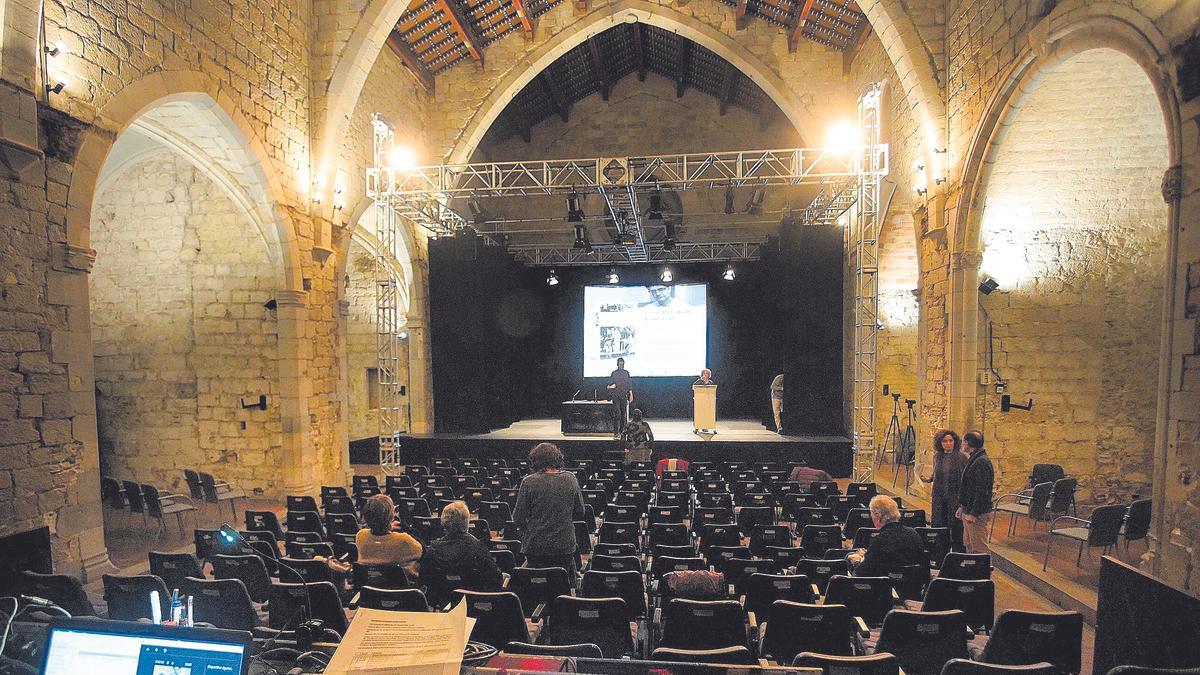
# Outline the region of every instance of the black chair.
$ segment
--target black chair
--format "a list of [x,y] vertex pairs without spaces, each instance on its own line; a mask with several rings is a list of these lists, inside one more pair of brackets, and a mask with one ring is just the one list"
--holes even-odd
[[603,571],[589,570],[583,575],[580,587],[580,596],[588,598],[619,598],[623,600],[628,613],[626,621],[634,621],[647,615],[648,605],[645,582],[643,576],[636,571]]
[[1035,529],[1038,522],[1047,520],[1046,513],[1054,483],[1045,482],[1037,485],[1027,492],[1002,495],[995,502],[990,532],[994,536],[995,522],[998,518],[999,514],[1008,513],[1010,517],[1007,533],[1011,537],[1015,532],[1017,516],[1023,516],[1029,518]]
[[1061,673],[1079,673],[1081,667],[1082,615],[1077,612],[1050,612],[1044,613],[1015,610],[1005,610],[996,620],[990,637],[975,660],[991,664],[1006,665],[1020,665],[1049,661]]
[[22,571],[16,581],[16,585],[23,594],[47,599],[65,609],[73,616],[95,616],[96,612],[79,579],[68,575],[54,574],[44,574],[31,571]]
[[507,503],[499,501],[481,501],[479,507],[478,514],[480,518],[486,521],[490,530],[497,532],[501,531],[505,523],[512,519],[511,509]]
[[774,602],[778,600],[784,600],[795,603],[813,603],[817,601],[818,592],[806,575],[793,575],[752,573],[743,580],[742,587],[744,598],[744,605],[748,613],[754,615],[757,620],[765,620]]
[[314,543],[307,543],[295,541],[290,541],[285,544],[285,552],[287,557],[291,559],[309,561],[317,557],[329,558],[334,557],[334,552],[332,546],[328,543],[324,542]]
[[325,531],[320,514],[315,511],[293,511],[289,510],[286,517],[288,532],[309,532],[316,533],[323,538],[325,537]]
[[246,510],[244,513],[245,526],[247,530],[256,530],[260,531],[264,530],[272,532],[277,540],[281,541],[285,539],[284,532],[278,519],[275,513],[270,511],[262,511]]
[[771,575],[779,573],[778,569],[773,561],[766,559],[733,557],[724,562],[722,568],[726,576],[727,581],[734,586],[736,595],[741,596],[746,594],[746,586],[748,578],[752,575],[757,574]]
[[146,511],[140,486],[137,482],[130,480],[122,480],[121,483],[123,492],[131,514],[141,514],[143,517],[143,522],[146,523]]
[[922,538],[924,548],[930,560],[930,564],[936,567],[941,565],[945,557],[951,550],[952,543],[951,538],[951,530],[947,527],[924,527],[920,528],[914,528]]
[[101,495],[103,505],[115,511],[122,512],[127,512],[129,507],[120,482],[116,479],[102,475],[101,480]]
[[815,481],[809,485],[809,493],[817,497],[822,504],[828,496],[841,494],[836,481]]
[[736,523],[743,537],[744,536],[750,536],[755,526],[762,525],[775,525],[775,515],[773,506],[747,506],[741,508],[736,515]]
[[122,576],[106,574],[102,575],[103,595],[107,608],[108,619],[130,621],[136,621],[143,618],[151,618],[150,594],[153,590],[158,592],[160,616],[169,619],[170,593],[162,579],[153,575]]
[[213,555],[217,553],[231,553],[236,552],[236,548],[230,546],[222,539],[218,538],[217,530],[207,529],[195,529],[193,539],[195,554],[200,560],[206,560]]
[[921,527],[926,527],[928,523],[926,512],[922,509],[905,508],[900,510],[900,522],[904,525],[914,528]]
[[354,562],[351,566],[351,586],[356,589],[361,589],[369,586],[378,589],[396,590],[408,588],[411,584],[407,573],[402,564],[390,563],[381,563],[371,564]]
[[876,483],[866,483],[852,482],[847,486],[846,495],[855,497],[862,506],[868,506],[870,500],[878,494]]
[[331,497],[338,496],[343,497],[348,495],[346,488],[341,486],[332,486],[322,485],[320,489],[320,494],[323,500],[327,497]]
[[170,590],[179,588],[184,580],[190,577],[199,578],[205,578],[201,564],[197,557],[189,553],[173,553],[150,551],[148,555],[151,574],[160,578]]
[[267,601],[272,582],[265,564],[258,555],[214,555],[210,561],[213,568],[213,575],[215,579],[238,579],[242,581],[252,601],[262,603]]
[[489,550],[496,551],[506,551],[511,552],[514,558],[516,565],[521,566],[524,562],[524,556],[521,551],[521,541],[516,539],[493,539],[484,543],[488,546]]
[[625,543],[632,544],[640,548],[640,530],[637,524],[633,522],[611,522],[606,520],[599,529],[598,534],[598,541],[604,543],[609,543],[618,544]]
[[686,529],[683,524],[687,514],[687,510],[685,506],[669,506],[653,505],[648,508],[647,513],[647,521],[652,525],[672,524],[682,526],[686,532]]
[[810,652],[802,652],[792,662],[792,667],[815,668],[821,669],[824,675],[897,675],[901,672],[898,659],[890,653],[879,653],[863,656],[841,656],[822,654]]
[[842,544],[841,527],[837,525],[808,525],[803,528],[800,545],[807,557],[813,558],[822,556],[826,551],[832,548],[839,548]]
[[406,488],[412,486],[412,480],[410,476],[404,475],[387,475],[385,478],[385,490],[389,490],[397,488]]
[[324,517],[324,525],[328,536],[332,537],[337,534],[356,535],[360,528],[356,516],[352,514],[338,513],[326,513]]
[[763,552],[762,557],[774,560],[779,565],[780,569],[785,569],[789,567],[793,567],[804,557],[803,548],[796,546],[767,546]]
[[655,648],[651,655],[651,661],[697,664],[734,665],[755,665],[757,662],[752,652],[744,646],[733,646],[724,648],[704,649],[685,649],[666,647]]
[[356,505],[354,499],[348,496],[341,495],[327,496],[322,495],[322,499],[324,512],[327,517],[334,514],[347,515],[353,517],[357,512]]
[[843,533],[843,538],[853,540],[859,529],[864,528],[874,528],[874,524],[868,508],[862,507],[851,508],[847,515],[844,522]]
[[726,564],[729,561],[738,558],[747,559],[752,558],[748,546],[736,545],[738,546],[715,546],[711,547],[706,551],[705,556],[709,565],[713,566],[716,571],[725,572]]
[[559,595],[570,595],[573,584],[566,570],[560,567],[542,568],[518,567],[512,571],[507,588],[519,598],[527,616],[532,616],[538,605],[547,604]]
[[[945,664],[940,675],[1057,675],[1057,671],[1053,665],[1045,662],[1027,665],[1002,665],[982,663],[965,659],[952,659]],[[1150,669],[1137,669],[1137,672],[1119,673],[1120,668],[1109,671],[1109,675],[1154,675],[1172,673],[1200,675],[1200,670],[1186,671],[1161,671]],[[1143,674],[1142,670],[1148,671]]]
[[652,582],[658,582],[667,574],[673,572],[699,570],[707,569],[707,565],[704,559],[696,556],[684,557],[657,555],[652,559],[649,571],[649,577]]
[[140,489],[146,515],[158,521],[158,534],[161,535],[165,529],[164,518],[175,514],[181,536],[185,534],[183,518],[184,514],[191,513],[196,518],[197,509],[193,504],[184,502],[185,497],[168,493],[162,493],[155,486],[148,484],[141,484]]
[[452,594],[452,603],[457,604],[460,598],[466,598],[468,616],[475,618],[476,622],[471,637],[473,641],[485,643],[501,650],[511,642],[523,642],[528,643],[530,639],[520,598],[513,592],[482,592],[459,590]]
[[990,555],[986,553],[973,554],[957,552],[949,552],[945,556],[939,569],[939,577],[966,580],[985,580],[990,579],[992,570]]
[[925,589],[929,582],[930,575],[928,565],[923,563],[919,564],[903,566],[895,566],[885,572],[887,577],[892,580],[893,588],[901,600],[919,600],[924,594]]
[[993,624],[995,607],[995,588],[992,580],[963,580],[939,577],[930,582],[921,605],[921,611],[931,612],[950,610],[959,610],[964,613],[966,625],[973,630],[990,631]]
[[357,562],[358,558],[358,549],[356,541],[356,535],[335,533],[331,534],[329,542],[333,551],[334,557],[343,562]]
[[790,547],[792,543],[792,533],[790,527],[786,525],[758,525],[753,528],[750,536],[749,547],[753,555],[761,557],[765,555],[767,548],[772,546],[779,547]]
[[205,472],[198,472],[205,500],[209,503],[219,506],[223,502],[229,502],[231,506],[231,512],[236,521],[236,500],[240,499],[244,502],[247,498],[244,492],[233,488],[226,482],[216,480],[212,475]]
[[189,493],[191,498],[198,503],[204,503],[205,497],[199,475],[194,469],[184,469],[185,481],[189,489]]
[[875,649],[876,653],[890,653],[895,655],[906,675],[938,675],[946,663],[951,659],[968,657],[967,641],[968,637],[965,616],[961,611],[955,610],[932,612],[895,609],[888,613],[884,620]]
[[[1116,504],[1097,507],[1092,513],[1089,521],[1072,516],[1059,516],[1051,523],[1046,541],[1043,571],[1047,566],[1052,543],[1055,537],[1062,537],[1079,541],[1076,565],[1080,567],[1082,554],[1085,546],[1089,548],[1096,547],[1102,548],[1102,553],[1106,553],[1117,544],[1121,529],[1129,508],[1123,505]],[[1075,524],[1062,528],[1055,527],[1061,522]]]
[[795,520],[796,531],[803,532],[803,529],[809,525],[840,525],[840,521],[837,521],[832,510],[825,507],[804,507],[799,510]]
[[429,612],[431,609],[422,590],[416,588],[388,589],[366,586],[361,588],[356,600],[356,607],[392,611]]
[[503,650],[504,654],[514,654],[544,656],[567,658],[599,659],[604,658],[604,654],[600,646],[593,643],[588,643],[557,645],[541,645],[522,642],[509,642]]
[[1066,477],[1065,471],[1061,465],[1046,463],[1039,463],[1032,466],[1030,477],[1026,487],[1026,491],[1030,490],[1037,485],[1043,483],[1048,482],[1052,483]]
[[550,602],[543,617],[544,625],[538,636],[538,643],[549,645],[574,645],[587,641],[600,647],[604,658],[615,659],[636,654],[629,623],[631,611],[622,599],[615,597],[572,597],[568,595],[559,595]]
[[633,555],[619,556],[613,556],[597,554],[592,556],[589,561],[589,569],[599,571],[610,572],[633,571],[640,573],[643,571],[641,558]]
[[268,623],[271,628],[282,630],[296,626],[303,616],[307,613],[306,602],[311,605],[311,618],[323,620],[326,628],[335,631],[340,635],[344,635],[347,627],[347,620],[340,596],[334,584],[329,582],[303,583],[277,583],[271,585],[268,607]]
[[849,495],[830,495],[825,499],[824,506],[833,512],[835,521],[839,523],[844,523],[851,510],[861,507],[857,497]]
[[830,578],[839,575],[845,576],[849,574],[849,566],[847,560],[843,557],[835,559],[817,559],[803,558],[797,562],[796,567],[797,572],[808,576],[823,594],[827,588]]
[[280,564],[279,581],[294,584],[304,583],[333,582],[333,573],[326,562],[322,560],[291,558],[282,558]]
[[659,644],[664,647],[691,649],[709,649],[736,646],[748,647],[746,624],[747,620],[745,610],[737,600],[721,600],[705,601],[674,598],[668,601],[663,613],[662,638]]
[[1130,541],[1141,540],[1149,547],[1148,536],[1151,523],[1152,507],[1152,500],[1148,499],[1134,500],[1128,508],[1121,530],[1121,535],[1124,540],[1124,545],[1127,555]]
[[778,600],[773,602],[765,617],[765,627],[761,623],[760,656],[780,664],[788,664],[801,652],[817,652],[825,654],[848,656],[853,653],[853,643],[856,630],[854,621],[845,605],[820,605]]
[[247,590],[242,581],[238,579],[209,580],[191,577],[183,580],[179,587],[181,594],[194,596],[192,617],[194,621],[208,623],[216,627],[233,630],[250,631],[257,625],[257,614]]
[[859,617],[869,626],[879,626],[888,612],[892,610],[895,598],[891,579],[884,577],[852,577],[837,575],[830,578],[823,602],[827,604],[841,604],[846,606],[853,616]]
[[741,542],[741,534],[736,524],[732,523],[707,523],[703,527],[700,535],[699,550],[707,555],[710,550],[717,547],[738,546]]
[[858,527],[852,540],[851,548],[858,549],[864,549],[869,548],[871,541],[880,534],[880,529],[872,527]]

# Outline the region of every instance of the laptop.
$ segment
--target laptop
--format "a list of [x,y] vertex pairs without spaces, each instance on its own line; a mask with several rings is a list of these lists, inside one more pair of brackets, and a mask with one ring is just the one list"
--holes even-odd
[[50,626],[41,673],[48,675],[247,675],[253,640],[250,632],[204,628],[188,628],[90,618],[56,619]]

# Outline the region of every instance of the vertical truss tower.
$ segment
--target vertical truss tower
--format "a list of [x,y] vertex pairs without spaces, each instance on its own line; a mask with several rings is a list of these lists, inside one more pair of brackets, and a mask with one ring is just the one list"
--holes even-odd
[[[398,228],[404,226],[400,221],[395,197],[383,182],[388,180],[388,172],[368,173],[368,193],[372,198],[379,247],[375,256],[374,272],[377,332],[378,412],[380,463],[386,473],[397,472],[400,465],[399,440],[405,411],[401,410],[400,384],[398,374],[400,354],[400,333],[406,321],[401,315],[402,293],[405,281],[398,277],[396,261],[401,259],[401,240]],[[371,118],[373,131],[374,165],[378,168],[386,163],[386,154],[393,148],[394,132],[390,124],[376,112]]]
[[858,100],[858,129],[863,150],[860,154],[855,205],[849,212],[849,249],[847,253],[854,272],[854,339],[852,437],[853,443],[853,473],[855,481],[868,482],[873,480],[875,445],[875,399],[878,335],[878,240],[883,216],[880,212],[881,180],[886,173],[886,158],[880,155],[880,87],[876,82]]

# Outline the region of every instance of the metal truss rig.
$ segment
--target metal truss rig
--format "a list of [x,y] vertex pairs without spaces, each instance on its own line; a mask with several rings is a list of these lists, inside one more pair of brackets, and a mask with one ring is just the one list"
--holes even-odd
[[[604,245],[594,245],[594,253],[589,255],[583,250],[574,248],[530,245],[513,245],[508,249],[516,259],[529,266],[582,266],[602,264],[610,265],[629,264],[629,259],[623,247]],[[680,242],[673,251],[665,251],[660,244],[647,244],[648,262],[656,263],[677,262],[729,262],[759,259],[762,242],[738,242],[684,243]]]

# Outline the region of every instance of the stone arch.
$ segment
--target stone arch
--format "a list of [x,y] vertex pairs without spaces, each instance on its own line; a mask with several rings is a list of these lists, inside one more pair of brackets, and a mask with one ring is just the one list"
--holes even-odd
[[[370,198],[362,198],[350,212],[347,229],[349,235],[346,239],[344,249],[348,251],[351,240],[371,253],[378,253],[382,248],[375,231],[373,214],[374,204]],[[405,255],[394,261],[404,281],[403,295],[407,303],[413,282],[414,268],[413,262],[418,250],[410,228],[403,224],[398,228]],[[348,262],[348,254],[337,257],[337,278],[342,279],[347,272]]]
[[[984,197],[993,157],[1037,86],[1071,58],[1093,50],[1112,50],[1135,62],[1154,91],[1166,130],[1166,166],[1176,166],[1181,155],[1179,104],[1166,64],[1170,62],[1167,42],[1150,21],[1132,9],[1109,2],[1092,3],[1075,1],[1062,3],[1030,31],[1028,46],[1018,54],[1004,77],[1002,86],[992,95],[963,163],[962,187],[950,233],[952,247],[951,290],[948,297],[950,325],[949,363],[952,369],[950,391],[950,422],[955,428],[977,424],[976,376],[980,367],[979,342],[980,297],[976,291],[983,257]],[[1164,331],[1159,353],[1154,452],[1161,453],[1165,440],[1167,378],[1171,335]],[[1164,205],[1166,250],[1174,256],[1179,218],[1176,202]],[[1173,316],[1175,264],[1169,260],[1162,298],[1164,318]],[[1154,477],[1156,495],[1160,489],[1161,475]],[[1155,472],[1163,470],[1160,461]]]
[[[220,167],[221,181],[230,186],[235,185],[244,193],[240,198],[243,206],[251,211],[273,250],[272,255],[280,265],[280,288],[298,291],[302,289],[299,247],[293,225],[283,211],[284,193],[275,173],[268,153],[239,111],[233,98],[221,85],[202,73],[183,71],[148,75],[126,87],[98,112],[93,128],[86,133],[76,155],[67,202],[67,238],[70,245],[88,248],[92,205],[108,156],[121,133],[138,124],[142,128],[157,127],[162,137],[170,139],[182,150],[214,160],[210,166]],[[169,107],[195,114],[194,137],[186,131],[166,133],[160,125],[147,125],[146,114]]]

